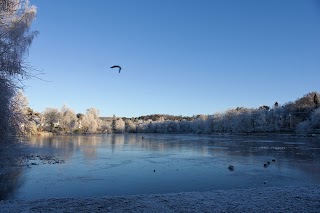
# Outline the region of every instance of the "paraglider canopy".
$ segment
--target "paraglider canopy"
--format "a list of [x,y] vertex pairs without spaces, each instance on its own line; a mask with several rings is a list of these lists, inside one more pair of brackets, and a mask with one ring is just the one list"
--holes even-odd
[[115,65],[109,68],[118,68],[119,70],[119,74],[121,70],[121,66],[117,65]]

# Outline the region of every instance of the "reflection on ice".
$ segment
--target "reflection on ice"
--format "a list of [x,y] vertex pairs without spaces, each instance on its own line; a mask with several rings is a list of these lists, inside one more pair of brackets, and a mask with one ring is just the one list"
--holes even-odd
[[[109,134],[107,135],[72,135],[30,138],[30,143],[35,156],[54,156],[64,162],[60,164],[44,164],[34,165],[19,174],[24,180],[19,187],[12,187],[11,196],[3,196],[3,199],[15,198],[26,199],[54,197],[80,197],[114,195],[192,191],[205,191],[213,189],[245,188],[271,186],[316,184],[320,184],[320,142],[313,138],[258,136],[213,136],[146,134]],[[3,178],[0,174],[0,182],[9,182]]]

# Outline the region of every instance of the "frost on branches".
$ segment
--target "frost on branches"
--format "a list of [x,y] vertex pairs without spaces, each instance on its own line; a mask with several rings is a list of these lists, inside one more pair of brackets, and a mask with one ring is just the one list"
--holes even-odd
[[17,93],[22,79],[27,78],[32,76],[32,68],[27,64],[26,59],[28,52],[28,50],[34,38],[37,34],[37,32],[30,32],[30,26],[36,15],[36,7],[30,4],[29,0],[0,0],[0,100],[0,143],[7,141],[12,134],[15,134],[21,125],[17,124],[20,118],[13,110],[18,104],[13,98]]

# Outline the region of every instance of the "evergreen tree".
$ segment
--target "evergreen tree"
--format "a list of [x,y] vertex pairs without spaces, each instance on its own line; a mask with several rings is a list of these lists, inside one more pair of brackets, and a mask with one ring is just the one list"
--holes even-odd
[[112,131],[113,133],[116,132],[116,121],[117,119],[114,113],[112,123]]
[[316,107],[317,108],[318,108],[319,102],[319,100],[317,94],[314,94],[313,101]]

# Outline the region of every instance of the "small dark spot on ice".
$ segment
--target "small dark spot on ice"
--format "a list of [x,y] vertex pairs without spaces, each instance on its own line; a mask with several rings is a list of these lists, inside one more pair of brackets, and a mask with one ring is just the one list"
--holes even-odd
[[155,173],[155,170],[154,171]]

